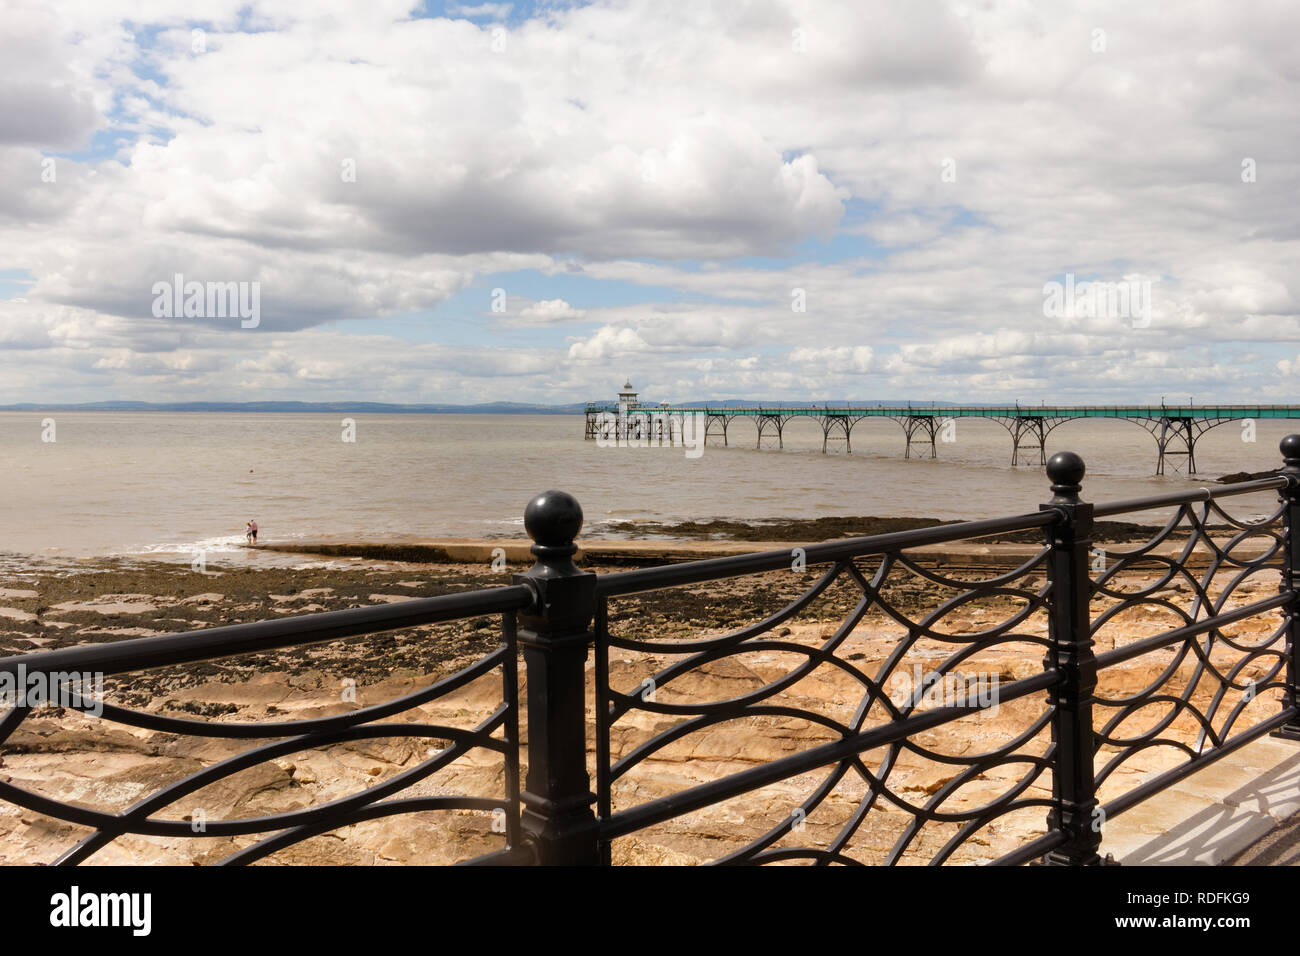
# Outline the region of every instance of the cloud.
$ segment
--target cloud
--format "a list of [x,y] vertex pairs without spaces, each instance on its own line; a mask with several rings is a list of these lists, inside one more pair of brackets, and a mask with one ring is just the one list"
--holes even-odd
[[[1080,10],[1010,3],[879,2],[864,8],[803,0],[728,5],[642,0],[549,7],[523,16],[508,4],[452,5],[446,17],[412,17],[410,0],[217,0],[204,8],[202,50],[194,49],[191,6],[173,1],[19,2],[7,9],[0,54],[0,266],[33,275],[23,303],[0,302],[0,383],[10,399],[214,394],[226,386],[309,399],[330,392],[463,401],[476,394],[565,401],[608,394],[617,361],[654,356],[646,384],[664,399],[852,392],[972,400],[1064,394],[1137,399],[1199,380],[1220,399],[1287,399],[1300,325],[1294,131],[1300,124],[1300,74],[1288,42],[1300,29],[1295,5],[1261,1],[1246,18],[1229,2],[1205,2],[1191,18],[1112,0]],[[177,273],[202,281],[260,282],[263,317],[257,336],[211,323],[154,319],[151,286]],[[1118,317],[1048,319],[1041,288],[1068,273],[1109,282],[1140,274],[1154,281],[1149,328]],[[503,283],[526,304],[503,315],[465,306],[464,291]],[[376,320],[377,334],[321,328],[352,319]],[[792,290],[803,289],[807,311],[792,310]]]
[[651,351],[651,348],[636,331],[627,328],[619,329],[607,326],[602,328],[589,338],[572,344],[569,349],[568,356],[571,360],[582,362],[602,362],[612,359],[617,359]]
[[791,363],[826,372],[837,373],[862,374],[875,370],[874,351],[868,346],[846,347],[824,348],[795,348],[788,354]]
[[5,29],[0,34],[0,61],[4,66],[0,73],[0,146],[19,145],[64,149],[81,147],[100,121],[91,90],[66,62],[58,34],[60,25],[52,12],[35,5],[18,3],[5,9]]
[[557,298],[530,303],[520,310],[517,317],[507,316],[504,321],[508,324],[522,326],[542,326],[568,324],[581,319],[586,315],[585,310],[575,308],[563,299]]

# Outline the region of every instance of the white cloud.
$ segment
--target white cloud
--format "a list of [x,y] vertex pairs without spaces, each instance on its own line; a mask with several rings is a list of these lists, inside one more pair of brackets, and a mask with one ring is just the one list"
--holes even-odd
[[[1205,2],[1193,18],[1113,0],[1080,10],[1009,3],[883,2],[862,6],[793,0],[738,5],[630,0],[556,9],[511,24],[498,51],[490,21],[517,14],[507,3],[452,6],[449,19],[410,19],[410,0],[219,0],[204,7],[205,50],[192,49],[192,8],[176,0],[15,1],[0,43],[0,267],[35,277],[20,302],[0,302],[0,389],[10,401],[79,395],[214,398],[236,371],[241,387],[308,399],[318,387],[356,395],[406,388],[412,400],[488,395],[567,400],[608,393],[619,358],[654,355],[658,393],[670,398],[836,391],[978,399],[1034,390],[1140,398],[1199,376],[1224,399],[1286,396],[1300,325],[1298,254],[1300,77],[1291,48],[1300,13],[1292,4]],[[261,282],[264,336],[254,343],[227,328],[152,319],[150,287],[178,272],[200,280]],[[1042,285],[1069,272],[1115,282],[1129,273],[1153,277],[1152,323],[1043,317]],[[529,269],[547,274],[505,316],[464,307],[461,295],[485,275]],[[427,342],[321,331],[331,320],[431,313]],[[95,145],[95,154],[56,158],[56,180],[42,180],[42,159]],[[453,348],[435,344],[449,327],[470,324]],[[790,310],[794,288],[805,290],[807,312]],[[1096,25],[1106,28],[1105,52],[1090,47]],[[1255,162],[1255,182],[1241,181],[1244,158]],[[564,326],[594,326],[576,339]]]
[[875,370],[874,351],[868,346],[845,347],[823,348],[796,348],[790,352],[789,359],[792,363],[805,366],[812,370],[834,373],[862,374]]
[[567,324],[582,319],[586,314],[585,310],[575,308],[563,299],[558,298],[530,303],[519,310],[518,318],[507,315],[505,320],[508,324],[524,326],[541,326]]
[[569,347],[568,356],[571,360],[583,362],[599,362],[651,351],[650,347],[638,333],[631,329],[616,329],[606,325],[586,340],[575,342]]

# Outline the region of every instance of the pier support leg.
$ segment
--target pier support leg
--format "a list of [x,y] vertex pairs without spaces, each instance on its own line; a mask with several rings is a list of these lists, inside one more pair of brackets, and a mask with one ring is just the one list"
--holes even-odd
[[[850,436],[852,427],[852,422],[848,416],[842,415],[823,416],[820,420],[823,430],[823,453],[827,454],[830,441],[844,441],[845,450],[848,455],[852,453]],[[839,436],[834,435],[838,430]]]
[[[928,444],[930,452],[929,456],[932,460],[937,457],[935,442],[935,420],[933,416],[919,416],[906,419],[904,427],[906,437],[905,458],[910,460],[912,447],[914,443],[923,447]],[[914,437],[917,432],[922,432],[923,438]]]
[[711,435],[715,436],[720,433],[723,440],[724,448],[728,445],[728,434],[729,416],[719,414],[707,413],[705,436],[705,445],[708,445],[708,440]]
[[1045,446],[1046,430],[1043,419],[1038,417],[1015,418],[1012,426],[1013,450],[1011,462],[1013,466],[1020,465],[1022,448],[1032,456],[1036,450],[1037,464],[1041,466],[1046,464]]
[[[1196,467],[1194,453],[1197,434],[1194,418],[1161,418],[1156,436],[1158,447],[1157,475],[1165,475],[1166,459],[1174,460],[1180,457],[1185,458],[1187,466],[1186,475],[1196,475]],[[1176,471],[1178,466],[1171,461]]]
[[757,420],[758,431],[756,448],[761,449],[764,435],[774,428],[777,439],[777,447],[783,450],[783,420],[777,415],[762,415]]

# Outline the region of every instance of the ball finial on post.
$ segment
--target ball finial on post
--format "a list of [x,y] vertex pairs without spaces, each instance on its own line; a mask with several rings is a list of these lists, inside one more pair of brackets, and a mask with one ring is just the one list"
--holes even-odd
[[1300,434],[1289,434],[1282,439],[1279,446],[1284,459],[1284,472],[1295,474],[1300,474]]
[[1054,494],[1053,503],[1078,503],[1082,480],[1087,469],[1082,458],[1074,452],[1062,451],[1052,456],[1047,463],[1046,472],[1052,483],[1051,488]]
[[525,530],[534,543],[530,549],[541,563],[571,557],[577,550],[574,540],[582,528],[584,515],[579,502],[571,495],[565,492],[552,489],[535,496],[525,508],[524,517]]

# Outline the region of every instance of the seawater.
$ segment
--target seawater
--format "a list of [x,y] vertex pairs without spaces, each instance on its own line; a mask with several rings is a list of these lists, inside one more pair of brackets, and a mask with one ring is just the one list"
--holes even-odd
[[[736,419],[729,430],[730,447],[710,445],[695,459],[679,447],[609,448],[584,439],[581,415],[382,415],[131,412],[0,412],[1,553],[76,558],[142,554],[187,561],[200,550],[212,560],[248,558],[242,531],[247,520],[257,519],[261,540],[405,541],[436,537],[523,536],[523,507],[535,493],[555,487],[573,493],[585,507],[585,536],[609,536],[615,522],[793,518],[852,515],[982,518],[1033,511],[1051,495],[1041,466],[1010,466],[1010,435],[994,422],[958,419],[952,442],[939,442],[937,459],[905,459],[902,428],[888,421],[865,421],[853,430],[853,454],[821,454],[822,432],[812,421],[796,421],[785,427],[785,450],[757,449],[754,422]],[[1199,476],[1155,477],[1155,439],[1132,422],[1091,420],[1064,423],[1048,438],[1048,454],[1068,448],[1082,455],[1088,466],[1083,498],[1096,502],[1168,492],[1208,484],[1223,473],[1277,468],[1279,438],[1300,428],[1300,421],[1259,421],[1250,443],[1240,422],[1224,424],[1203,435],[1197,449]],[[1261,513],[1270,506],[1271,494],[1232,503],[1235,514]],[[54,418],[53,442],[42,423]],[[351,442],[343,418],[355,420]]]

